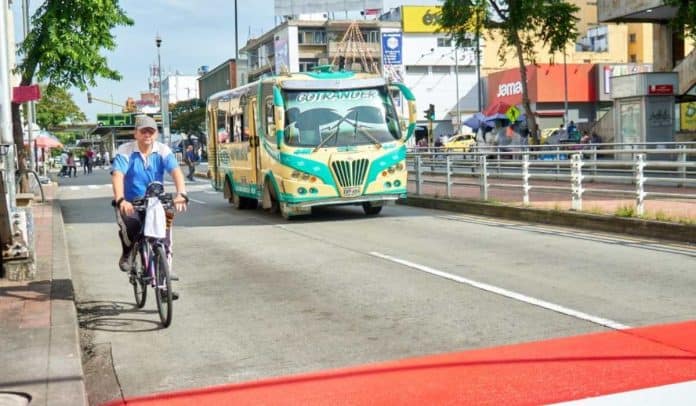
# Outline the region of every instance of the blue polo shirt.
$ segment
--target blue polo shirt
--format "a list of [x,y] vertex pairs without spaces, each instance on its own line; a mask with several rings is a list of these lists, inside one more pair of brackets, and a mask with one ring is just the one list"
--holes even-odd
[[152,150],[146,161],[137,146],[137,142],[133,141],[120,145],[112,163],[112,172],[117,171],[124,174],[124,196],[126,200],[131,201],[136,198],[144,196],[148,184],[154,181],[163,182],[165,170],[168,174],[178,167],[178,163],[171,149],[166,145],[156,141],[153,143]]

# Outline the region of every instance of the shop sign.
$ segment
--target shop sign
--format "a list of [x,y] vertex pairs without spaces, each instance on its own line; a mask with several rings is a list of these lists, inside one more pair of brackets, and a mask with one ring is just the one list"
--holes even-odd
[[649,85],[648,88],[648,94],[653,95],[672,95],[674,92],[673,85],[669,84],[657,84],[655,85]]
[[514,81],[516,82],[503,83],[499,84],[498,89],[498,93],[497,91],[496,97],[502,97],[516,95],[523,93],[522,85],[521,81]]
[[403,32],[420,33],[434,33],[440,29],[441,10],[441,6],[402,6],[402,20]]

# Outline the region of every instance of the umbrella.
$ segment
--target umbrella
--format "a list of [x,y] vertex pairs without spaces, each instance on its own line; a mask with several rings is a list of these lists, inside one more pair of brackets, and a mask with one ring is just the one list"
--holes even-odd
[[497,101],[483,111],[483,115],[487,117],[487,118],[499,114],[505,117],[505,114],[511,106],[506,103],[501,101]]
[[40,134],[33,139],[34,144],[38,148],[46,149],[57,148],[62,148],[63,144],[55,138],[49,135],[45,134]]
[[477,112],[463,121],[462,124],[467,126],[471,128],[472,130],[476,131],[482,126],[490,126],[486,122],[486,118],[481,112]]

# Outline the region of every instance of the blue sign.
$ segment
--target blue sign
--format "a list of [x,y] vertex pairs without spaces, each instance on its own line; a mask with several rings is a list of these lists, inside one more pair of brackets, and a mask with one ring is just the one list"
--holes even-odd
[[402,65],[402,46],[403,40],[401,32],[396,32],[390,33],[382,33],[382,60],[384,65]]

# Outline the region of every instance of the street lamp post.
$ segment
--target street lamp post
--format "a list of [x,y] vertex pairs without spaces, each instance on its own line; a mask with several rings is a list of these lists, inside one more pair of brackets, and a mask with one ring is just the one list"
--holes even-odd
[[157,54],[158,58],[158,63],[160,103],[160,111],[162,119],[163,136],[163,140],[166,145],[169,145],[170,139],[168,110],[168,106],[164,98],[162,83],[162,68],[161,63],[160,48],[162,40],[158,33],[156,37]]
[[457,127],[454,134],[458,135],[461,130],[461,120],[460,105],[459,82],[459,75],[458,52],[458,47],[456,43],[455,44],[454,54],[455,58],[455,65],[456,99],[456,111],[457,117],[456,121]]

